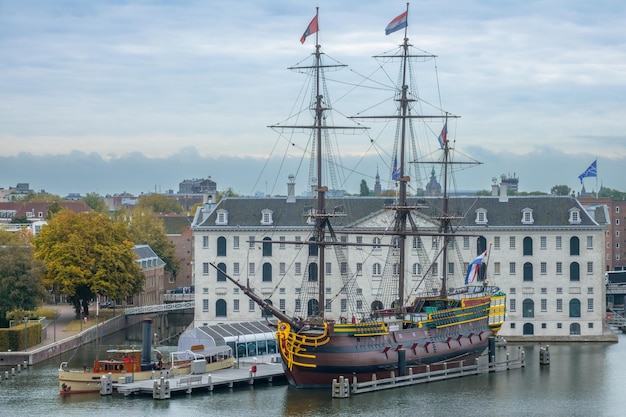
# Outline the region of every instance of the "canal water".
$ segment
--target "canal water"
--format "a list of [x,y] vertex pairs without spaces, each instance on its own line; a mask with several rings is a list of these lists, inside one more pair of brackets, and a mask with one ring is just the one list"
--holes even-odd
[[[594,343],[550,345],[550,365],[539,364],[540,345],[534,344],[510,346],[497,349],[498,360],[504,360],[507,350],[512,358],[517,357],[520,348],[526,352],[527,362],[525,368],[496,373],[461,378],[353,396],[347,399],[332,399],[330,389],[310,390],[297,390],[283,383],[272,385],[259,385],[217,390],[213,392],[203,391],[173,396],[170,400],[157,400],[144,396],[124,397],[118,394],[102,397],[98,394],[59,397],[57,385],[57,370],[60,362],[69,360],[74,367],[92,362],[96,347],[91,345],[46,362],[35,365],[13,378],[0,381],[0,416],[7,416],[186,416],[354,416],[623,416],[626,412],[626,335],[620,335],[618,344],[602,344]],[[100,351],[111,345],[122,343],[113,336],[102,343]]]

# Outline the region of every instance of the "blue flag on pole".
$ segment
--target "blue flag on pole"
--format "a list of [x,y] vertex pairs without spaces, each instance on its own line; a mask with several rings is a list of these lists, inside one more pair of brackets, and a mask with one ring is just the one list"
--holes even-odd
[[399,179],[400,175],[400,170],[397,163],[397,155],[394,159],[394,164],[392,174],[392,179],[393,181],[397,181]]
[[583,182],[583,178],[588,177],[597,177],[597,158],[583,173],[578,176],[581,182],[581,185]]

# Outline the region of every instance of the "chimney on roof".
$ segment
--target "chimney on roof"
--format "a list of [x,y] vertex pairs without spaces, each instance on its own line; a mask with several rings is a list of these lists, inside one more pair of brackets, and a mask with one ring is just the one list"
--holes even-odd
[[491,187],[492,188],[491,195],[495,197],[496,196],[498,196],[498,186],[495,182]]
[[499,202],[508,202],[507,183],[505,182],[501,182],[500,185],[500,189]]
[[295,181],[294,183],[295,178],[293,174],[290,174],[288,178],[290,180],[287,184],[288,189],[287,192],[287,198],[286,202],[289,203],[294,203],[296,202],[295,193]]

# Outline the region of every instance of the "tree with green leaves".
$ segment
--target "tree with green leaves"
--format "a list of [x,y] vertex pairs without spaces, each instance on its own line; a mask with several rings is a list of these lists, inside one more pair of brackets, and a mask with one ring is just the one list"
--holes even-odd
[[74,213],[68,210],[64,210],[51,219],[34,240],[36,259],[43,260],[47,269],[43,280],[47,286],[56,288],[61,293],[65,294],[73,304],[78,319],[82,309],[88,315],[88,302],[98,294],[114,299],[123,299],[137,294],[142,291],[144,279],[141,269],[135,260],[134,245],[126,224],[112,219],[104,214],[95,212],[81,213]]
[[216,203],[220,202],[222,198],[229,197],[237,197],[240,195],[234,191],[231,187],[230,187],[225,190],[219,191],[216,194],[215,203]]
[[0,248],[0,327],[8,327],[7,313],[17,310],[26,311],[35,309],[48,294],[43,284],[43,275],[44,267],[43,263],[34,259],[32,247],[24,244],[17,239],[3,239],[4,243]]
[[96,192],[92,192],[87,194],[84,198],[84,202],[93,210],[98,212],[105,213],[108,211],[108,207],[106,203],[102,197]]
[[165,214],[178,214],[183,213],[182,205],[173,197],[161,194],[146,194],[139,197],[136,207],[140,209],[147,209],[154,213]]
[[164,224],[162,220],[154,215],[150,210],[136,208],[131,212],[120,212],[118,218],[127,224],[131,238],[135,244],[148,244],[152,249],[165,263],[165,270],[172,274],[174,278],[176,277],[180,266],[178,258],[175,252],[175,246],[168,238]]
[[15,194],[11,196],[12,200],[16,201],[33,202],[46,202],[50,203],[63,201],[59,195],[51,194],[47,193],[43,191],[39,192],[36,192],[30,189],[27,194],[23,195],[17,195]]
[[555,195],[562,195],[560,196],[570,195],[571,189],[569,186],[565,185],[556,185],[551,188],[550,194]]
[[369,196],[370,192],[369,188],[366,181],[363,178],[360,183],[360,196]]

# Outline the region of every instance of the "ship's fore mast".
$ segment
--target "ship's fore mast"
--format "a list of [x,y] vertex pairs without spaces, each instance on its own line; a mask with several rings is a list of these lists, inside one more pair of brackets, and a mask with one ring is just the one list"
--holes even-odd
[[[314,62],[312,66],[301,66],[288,68],[302,70],[311,70],[315,81],[314,90],[315,95],[311,108],[314,120],[312,125],[273,125],[268,127],[276,129],[312,129],[315,139],[315,148],[316,172],[317,176],[315,189],[317,200],[316,208],[314,213],[305,213],[305,216],[315,220],[315,227],[313,236],[318,256],[318,302],[317,311],[313,311],[313,315],[323,318],[325,309],[325,249],[327,245],[325,243],[327,232],[331,228],[330,219],[335,215],[326,211],[326,194],[329,188],[324,185],[323,170],[323,148],[324,133],[331,130],[348,130],[365,129],[365,127],[353,126],[327,126],[325,113],[332,109],[324,103],[331,103],[328,99],[324,100],[322,92],[322,85],[324,81],[324,69],[337,68],[346,66],[341,64],[325,65],[322,61],[321,45],[319,43],[319,7],[317,7],[315,19],[311,23],[315,22],[315,43]],[[310,24],[307,32],[312,28]]]

